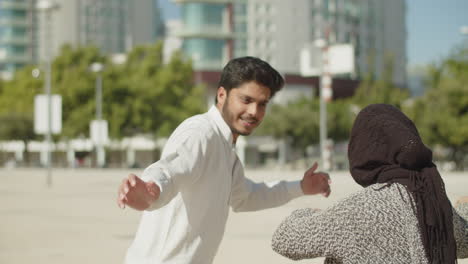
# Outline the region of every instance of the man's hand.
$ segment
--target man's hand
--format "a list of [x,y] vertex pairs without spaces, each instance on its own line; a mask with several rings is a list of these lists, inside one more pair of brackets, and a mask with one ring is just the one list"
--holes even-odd
[[304,194],[310,195],[321,194],[327,198],[330,194],[331,190],[329,185],[331,182],[330,178],[328,174],[323,172],[315,172],[318,166],[315,162],[312,167],[306,171],[302,180],[301,181],[301,187]]
[[128,177],[124,179],[119,187],[118,192],[117,203],[120,208],[124,209],[126,205],[134,209],[142,211],[146,209],[155,201],[159,198],[160,192],[160,188],[153,182],[145,182],[135,175],[130,173]]

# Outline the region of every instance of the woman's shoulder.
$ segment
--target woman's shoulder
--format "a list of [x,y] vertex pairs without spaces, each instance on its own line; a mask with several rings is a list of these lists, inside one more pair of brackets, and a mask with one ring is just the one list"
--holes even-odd
[[401,206],[402,204],[406,204],[410,205],[413,200],[412,196],[409,193],[404,186],[398,183],[376,183],[365,188],[341,200],[336,204],[339,206],[344,205],[348,206],[353,205],[360,207],[366,207],[377,208],[381,207],[390,208],[394,207],[397,205]]

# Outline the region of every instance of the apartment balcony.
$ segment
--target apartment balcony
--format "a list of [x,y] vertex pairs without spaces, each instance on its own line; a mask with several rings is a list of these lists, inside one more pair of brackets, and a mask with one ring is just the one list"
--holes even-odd
[[224,61],[222,60],[193,60],[193,66],[195,70],[199,71],[203,70],[214,71],[221,71],[224,64]]
[[175,32],[175,36],[177,37],[184,38],[194,38],[217,39],[233,39],[236,35],[232,32],[227,29],[220,28],[219,26],[203,26],[203,28],[188,28],[183,26],[179,31]]

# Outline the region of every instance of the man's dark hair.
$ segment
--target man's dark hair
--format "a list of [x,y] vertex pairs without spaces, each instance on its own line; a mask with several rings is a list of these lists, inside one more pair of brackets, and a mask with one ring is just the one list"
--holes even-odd
[[[218,86],[218,88],[223,86],[229,95],[230,89],[236,88],[247,82],[254,81],[261,85],[268,87],[270,89],[272,98],[284,85],[284,79],[277,71],[266,62],[258,58],[248,56],[246,57],[241,57],[233,59],[224,67]],[[217,104],[217,95],[215,101]]]

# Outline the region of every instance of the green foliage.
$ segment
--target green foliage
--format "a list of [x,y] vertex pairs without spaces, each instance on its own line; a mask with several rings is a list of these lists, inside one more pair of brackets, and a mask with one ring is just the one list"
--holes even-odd
[[348,141],[349,137],[351,131],[352,125],[356,116],[352,110],[352,106],[349,99],[338,99],[340,100],[335,100],[328,104],[327,115],[327,121],[328,137],[332,139],[336,142],[343,141]]
[[28,66],[17,72],[13,79],[7,82],[3,82],[2,89],[0,92],[0,123],[2,124],[0,130],[0,139],[5,140],[21,140],[26,142],[35,138],[36,137],[33,131],[33,126],[34,96],[42,91],[43,85],[41,80],[33,78],[32,74],[33,66]]
[[32,76],[32,70],[36,67],[29,66],[17,71],[17,72],[12,80],[3,83],[3,90],[0,94],[0,114],[11,113],[16,113],[25,115],[32,119],[33,113],[34,106],[33,104],[35,95],[43,91],[43,84],[42,80],[37,79]]
[[132,101],[130,105],[132,110],[132,130],[147,133],[154,133],[158,136],[168,136],[175,128],[182,121],[189,116],[202,112],[205,107],[203,101],[204,96],[202,87],[195,86],[193,82],[193,73],[191,62],[184,59],[180,53],[174,53],[167,65],[162,66],[162,43],[155,46],[142,46],[135,49],[130,55],[128,66],[134,65],[129,72],[130,78],[128,78],[130,90],[143,96],[137,100]]
[[[264,135],[272,135],[276,138],[290,138],[293,147],[303,150],[309,145],[318,144],[319,140],[320,108],[320,103],[318,99],[312,99],[304,97],[287,105],[272,105],[270,110],[263,123],[255,134]],[[336,100],[327,104],[327,131],[328,137],[336,141],[346,140],[348,138],[354,114],[351,113],[349,101],[343,100]]]
[[393,60],[387,56],[385,60],[385,68],[386,70],[383,74],[382,78],[376,80],[373,73],[368,73],[361,82],[354,95],[352,99],[353,104],[355,104],[362,108],[370,104],[380,103],[391,104],[399,108],[401,108],[403,102],[408,99],[409,95],[408,91],[399,87],[394,84],[392,79],[393,73]]
[[427,70],[428,74],[427,85],[429,89],[422,97],[417,99],[410,105],[404,108],[408,114],[415,122],[425,142],[431,145],[439,145],[452,148],[452,152],[451,159],[456,162],[459,168],[463,168],[463,160],[468,152],[468,48],[464,47],[460,47],[454,51],[454,53],[439,64],[433,64]]
[[2,124],[0,127],[0,140],[21,140],[27,142],[27,141],[35,138],[33,127],[33,122],[32,118],[24,114],[18,113],[11,113],[5,114],[0,115],[0,123]]
[[74,49],[67,44],[61,50],[60,55],[53,61],[52,78],[52,92],[62,96],[62,130],[61,137],[70,138],[89,135],[89,125],[91,121],[95,116],[95,77],[89,67],[94,62],[105,62],[105,58],[99,55],[98,49],[94,47],[81,47]]
[[401,108],[402,104],[409,96],[408,90],[404,90],[392,84],[392,82],[388,80],[377,80],[377,81],[370,77],[366,77],[361,83],[357,89],[354,96],[353,95],[352,101],[361,108],[362,108],[370,104],[381,103],[390,104],[395,106]]
[[157,87],[161,94],[159,97],[159,104],[164,101],[164,107],[159,108],[161,120],[159,124],[160,126],[158,130],[156,130],[159,136],[168,136],[176,127],[176,126],[186,118],[196,113],[200,113],[205,109],[204,101],[199,99],[204,98],[204,88],[201,86],[195,86],[193,82],[193,72],[190,61],[184,60],[181,53],[174,53],[168,65],[160,73],[159,83]]
[[297,148],[304,148],[309,145],[318,142],[319,138],[319,123],[318,106],[317,102],[306,98],[302,98],[297,101],[292,102],[287,105],[272,105],[263,122],[256,133],[259,135],[271,135],[277,138],[290,138],[292,145]]
[[[108,120],[110,138],[118,138],[142,133],[158,136],[166,136],[184,119],[205,110],[203,88],[193,84],[193,73],[191,62],[183,58],[180,53],[175,53],[167,64],[163,63],[163,47],[161,42],[156,44],[136,47],[128,54],[127,61],[122,65],[114,65],[94,47],[83,47],[73,48],[67,45],[62,48],[60,53],[54,60],[52,66],[52,93],[62,95],[62,132],[58,137],[65,138],[71,138],[89,135],[89,125],[96,115],[96,73],[91,72],[90,65],[95,62],[104,63],[104,69],[101,74],[103,79],[103,118]],[[20,127],[24,127],[24,122],[29,122],[32,131],[34,104],[34,96],[43,92],[43,73],[37,80],[31,76],[33,65],[16,72],[13,80],[0,84],[0,117],[9,119],[8,124],[16,123],[7,129],[6,123],[2,122],[2,128],[6,131],[14,131]],[[6,139],[12,139],[22,133],[3,132],[2,136]]]
[[[372,103],[386,103],[401,107],[402,103],[407,99],[409,95],[407,91],[399,88],[393,84],[392,78],[393,74],[392,66],[393,64],[391,59],[387,59],[386,64],[386,71],[380,80],[375,80],[370,73],[361,83],[355,94],[352,98],[348,99],[335,100],[327,104],[327,136],[336,142],[348,140],[352,125],[358,110]],[[297,101],[291,103],[286,106],[273,105],[265,119],[257,134],[264,135],[272,135],[278,138],[282,138],[287,137],[291,139],[293,146],[299,149],[305,149],[308,145],[317,144],[319,141],[320,106],[318,98],[312,99],[302,98]]]

